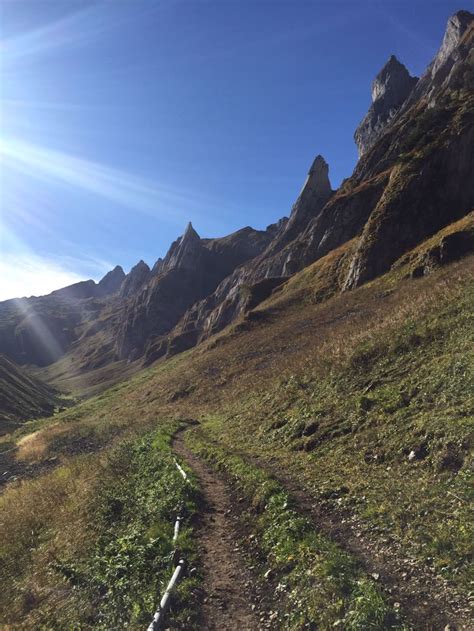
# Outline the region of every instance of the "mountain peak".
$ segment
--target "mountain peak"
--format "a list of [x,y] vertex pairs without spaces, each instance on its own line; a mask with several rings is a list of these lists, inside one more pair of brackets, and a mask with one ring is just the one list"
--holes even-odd
[[99,295],[107,295],[116,293],[119,290],[122,283],[125,278],[125,274],[123,269],[120,265],[116,265],[113,269],[106,274],[98,283],[97,290]]
[[431,75],[433,78],[451,55],[460,42],[469,25],[474,21],[474,15],[468,11],[464,10],[460,10],[449,18],[447,24],[446,29],[441,46],[435,58],[431,68]]
[[375,78],[372,84],[372,101],[375,102],[381,99],[385,99],[390,101],[390,103],[395,102],[399,103],[402,98],[404,101],[408,93],[412,88],[417,79],[411,76],[406,67],[392,54]]
[[325,195],[331,192],[331,186],[328,174],[329,172],[329,167],[323,156],[319,154],[317,155],[312,164],[308,173],[308,180],[305,185],[305,186],[311,181],[311,187],[314,192]]
[[191,221],[189,221],[189,222],[184,233],[182,237],[182,241],[181,242],[183,243],[185,239],[196,239],[200,240],[200,236],[199,235],[194,228]]
[[148,265],[141,259],[130,271],[121,284],[120,293],[121,296],[129,296],[138,292],[147,281],[151,273]]
[[412,92],[418,81],[418,77],[412,77],[406,67],[392,54],[373,81],[371,90],[372,104],[366,115],[357,128],[354,137],[359,150],[359,157],[371,148]]

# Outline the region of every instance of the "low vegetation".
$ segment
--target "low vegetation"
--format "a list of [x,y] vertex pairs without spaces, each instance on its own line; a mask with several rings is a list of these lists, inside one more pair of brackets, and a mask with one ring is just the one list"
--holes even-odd
[[204,426],[209,435],[229,450],[236,448],[272,462],[275,470],[291,471],[312,496],[333,510],[343,508],[360,516],[368,531],[391,537],[402,546],[406,556],[421,559],[451,582],[468,590],[471,544],[473,535],[470,511],[470,496],[473,411],[473,313],[474,293],[472,285],[448,289],[443,299],[440,295],[424,317],[394,318],[392,325],[362,336],[355,347],[349,343],[339,351],[339,361],[332,354],[329,361],[310,366],[303,372],[284,376],[265,394],[249,398],[234,416],[206,421]]
[[[176,516],[180,514],[185,518],[178,543],[180,551],[192,565],[195,560],[195,545],[192,538],[191,522],[197,506],[198,497],[194,482],[185,483],[176,468],[170,449],[170,434],[177,426],[169,424],[140,438],[126,440],[101,457],[93,456],[79,458],[40,479],[27,482],[4,496],[2,502],[2,573],[6,585],[0,597],[2,620],[13,624],[20,621],[51,629],[78,628],[142,628],[150,622],[161,593],[172,574],[174,545],[172,539]],[[169,622],[170,628],[179,628],[196,620],[195,589],[199,579],[195,576],[185,579],[179,586]]]
[[212,443],[199,431],[194,431],[188,438],[190,446],[230,479],[235,491],[246,500],[246,507],[241,514],[241,519],[248,533],[247,542],[250,551],[252,564],[257,561],[261,580],[272,580],[280,602],[277,621],[278,627],[292,631],[308,628],[327,629],[337,627],[351,631],[364,631],[372,629],[409,629],[401,621],[397,610],[390,606],[388,600],[373,577],[367,576],[351,556],[326,537],[316,531],[310,521],[301,515],[283,487],[260,468]]
[[[141,626],[148,621],[163,583],[169,577],[172,525],[177,504],[184,500],[191,523],[197,500],[195,487],[183,487],[172,460],[169,438],[182,419],[200,419],[202,438],[192,444],[231,476],[249,508],[244,516],[256,537],[255,554],[285,587],[282,593],[292,630],[312,619],[319,621],[319,628],[380,629],[402,625],[380,584],[362,571],[356,557],[313,527],[285,492],[281,472],[327,513],[358,521],[362,534],[394,550],[410,579],[410,567],[424,567],[463,597],[469,591],[470,532],[469,495],[473,409],[473,259],[468,257],[416,279],[409,278],[421,250],[387,275],[353,291],[331,297],[331,273],[345,257],[342,249],[302,271],[254,310],[260,317],[249,317],[196,348],[162,362],[48,420],[29,423],[2,441],[15,463],[50,464],[52,469],[31,479],[11,480],[1,499],[0,550],[6,585],[0,596],[3,620],[13,625],[20,621],[45,628]],[[183,583],[170,625],[193,624],[196,577]],[[182,544],[191,560],[196,552],[188,532],[184,531]],[[297,602],[301,617],[290,606]]]

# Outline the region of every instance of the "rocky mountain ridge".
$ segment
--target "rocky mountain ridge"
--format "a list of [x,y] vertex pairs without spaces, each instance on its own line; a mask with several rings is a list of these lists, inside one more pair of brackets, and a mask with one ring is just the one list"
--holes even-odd
[[334,291],[349,290],[387,271],[402,255],[442,228],[464,216],[474,208],[474,15],[462,10],[450,18],[441,47],[421,79],[414,78],[393,55],[374,80],[372,88],[373,103],[355,133],[361,157],[353,173],[336,192],[331,189],[328,165],[321,155],[315,159],[288,219],[284,218],[261,232],[248,227],[221,239],[201,239],[191,224],[151,269],[142,260],[126,275],[118,266],[98,283],[85,281],[43,297],[0,303],[0,350],[19,363],[49,364],[66,355],[77,372],[90,370],[120,360],[152,362],[161,357],[179,352],[209,337],[255,307],[296,272],[350,242],[332,280]]
[[354,135],[355,141],[358,147],[360,157],[371,148],[411,93],[418,81],[418,77],[412,77],[404,65],[399,62],[393,54],[374,80],[372,86],[372,103],[367,114],[359,125]]

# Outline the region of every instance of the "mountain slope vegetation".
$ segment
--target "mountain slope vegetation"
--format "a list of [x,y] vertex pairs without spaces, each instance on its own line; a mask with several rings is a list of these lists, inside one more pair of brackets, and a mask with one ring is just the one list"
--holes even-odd
[[51,415],[59,407],[64,406],[65,400],[61,395],[50,386],[30,375],[22,368],[16,365],[4,355],[0,355],[0,434],[11,432],[23,421],[34,418]]
[[[401,590],[387,595],[389,602],[400,602],[410,615],[409,595],[419,590],[447,606],[442,615],[463,621],[468,582],[469,541],[468,496],[472,377],[472,257],[418,279],[399,279],[409,275],[408,265],[364,287],[319,303],[314,301],[314,270],[304,270],[287,289],[261,305],[257,312],[214,340],[146,370],[130,380],[55,417],[54,422],[36,427],[28,442],[20,435],[15,439],[17,460],[42,462],[56,457],[57,472],[8,488],[3,497],[3,553],[14,554],[13,576],[23,567],[23,578],[15,581],[14,592],[2,596],[10,620],[43,620],[44,610],[55,610],[58,621],[73,605],[66,592],[60,602],[50,599],[65,577],[54,568],[53,548],[84,546],[93,533],[88,527],[66,531],[51,509],[62,504],[61,521],[84,501],[81,493],[98,493],[101,468],[117,444],[174,420],[193,418],[200,420],[198,435],[192,442],[226,469],[227,460],[240,453],[257,461],[273,478],[283,471],[327,514],[354,526],[384,555],[387,547],[396,552],[389,569],[400,579]],[[345,598],[324,624],[333,624],[349,611]],[[321,577],[317,572],[304,588],[313,591]],[[46,562],[49,571],[39,577],[33,567],[43,568]],[[57,487],[67,486],[67,505]],[[26,601],[18,599],[23,592],[35,595]],[[15,549],[6,533],[15,531]],[[79,488],[69,488],[71,475]],[[357,564],[357,553],[347,551]],[[307,300],[300,300],[306,286]],[[315,615],[310,605],[306,615]],[[39,496],[45,508],[37,506]],[[424,577],[427,568],[431,584]]]
[[[169,629],[199,629],[207,607],[201,514],[209,511],[190,470],[190,486],[185,486],[174,464],[175,453],[205,465],[228,491],[232,550],[241,549],[252,588],[266,604],[258,619],[267,629],[428,630],[470,628],[469,594],[473,535],[471,518],[474,336],[473,46],[474,16],[462,10],[451,18],[439,52],[421,79],[404,81],[404,98],[392,98],[401,67],[391,59],[375,80],[374,104],[364,122],[362,156],[352,176],[335,192],[330,186],[326,161],[318,155],[289,218],[258,232],[249,227],[221,239],[202,240],[191,225],[152,269],[140,263],[126,276],[117,268],[99,285],[88,283],[47,296],[0,304],[0,347],[25,363],[35,357],[38,373],[83,395],[82,401],[48,419],[31,420],[0,438],[4,491],[1,497],[0,554],[7,586],[0,594],[0,616],[10,628],[141,628],[150,621],[173,562],[172,522],[183,507],[186,525],[178,546],[190,563],[171,610]],[[384,112],[383,94],[394,109]]]

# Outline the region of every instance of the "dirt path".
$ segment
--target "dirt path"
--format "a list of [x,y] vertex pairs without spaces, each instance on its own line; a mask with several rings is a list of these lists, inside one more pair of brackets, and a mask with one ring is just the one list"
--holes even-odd
[[391,539],[374,537],[374,533],[357,517],[342,509],[323,507],[284,470],[277,459],[267,462],[239,451],[239,456],[267,472],[284,487],[294,502],[297,511],[311,519],[315,527],[353,556],[367,573],[373,576],[378,575],[381,585],[390,596],[390,601],[400,603],[404,616],[415,631],[469,631],[473,629],[470,604],[468,598],[458,592],[442,577],[435,574],[430,566],[425,566],[406,556],[400,544]]
[[203,587],[205,594],[202,610],[202,629],[206,631],[256,631],[269,627],[261,622],[256,610],[252,610],[252,601],[255,597],[252,587],[252,580],[238,549],[234,523],[231,517],[232,508],[229,491],[223,481],[214,473],[194,454],[185,446],[182,434],[178,433],[173,443],[173,448],[178,457],[192,468],[199,482],[205,503],[205,509],[201,518],[199,537],[204,579]]
[[[462,631],[470,629],[469,603],[428,567],[421,566],[408,558],[394,541],[379,540],[354,516],[343,511],[329,510],[321,506],[287,474],[283,473],[277,462],[265,462],[239,451],[241,457],[268,472],[284,486],[294,501],[297,510],[311,519],[315,526],[357,559],[367,573],[379,576],[380,583],[390,595],[391,602],[399,602],[410,624],[418,631],[442,631],[446,628]],[[230,629],[256,630],[270,628],[250,608],[249,604],[256,595],[249,592],[246,584],[252,584],[251,577],[247,576],[241,558],[235,547],[235,522],[231,519],[232,508],[229,489],[200,459],[185,447],[182,435],[178,434],[174,444],[175,451],[194,471],[199,480],[208,509],[203,516],[201,540],[203,548],[203,561],[207,599],[204,605],[204,615],[203,630]]]
[[341,509],[323,507],[315,500],[284,471],[277,461],[273,463],[265,462],[249,457],[251,461],[274,477],[287,491],[295,503],[297,510],[310,518],[317,529],[324,533],[354,557],[368,574],[378,575],[380,583],[389,594],[391,602],[399,602],[408,621],[416,631],[443,631],[446,627],[451,631],[469,631],[473,629],[469,600],[459,593],[440,576],[435,574],[432,568],[407,557],[399,543],[389,538],[377,538],[369,527],[354,515]]
[[468,631],[473,630],[470,604],[467,598],[456,591],[446,580],[435,574],[429,566],[424,566],[407,557],[399,544],[393,540],[377,538],[363,522],[344,510],[330,509],[321,505],[285,471],[277,459],[268,461],[247,454],[240,450],[236,450],[236,455],[267,472],[285,488],[294,502],[297,511],[311,519],[315,527],[339,545],[356,559],[369,575],[378,575],[380,584],[389,595],[391,601],[400,603],[404,615],[411,626],[418,631],[442,631],[446,628],[457,631]]

